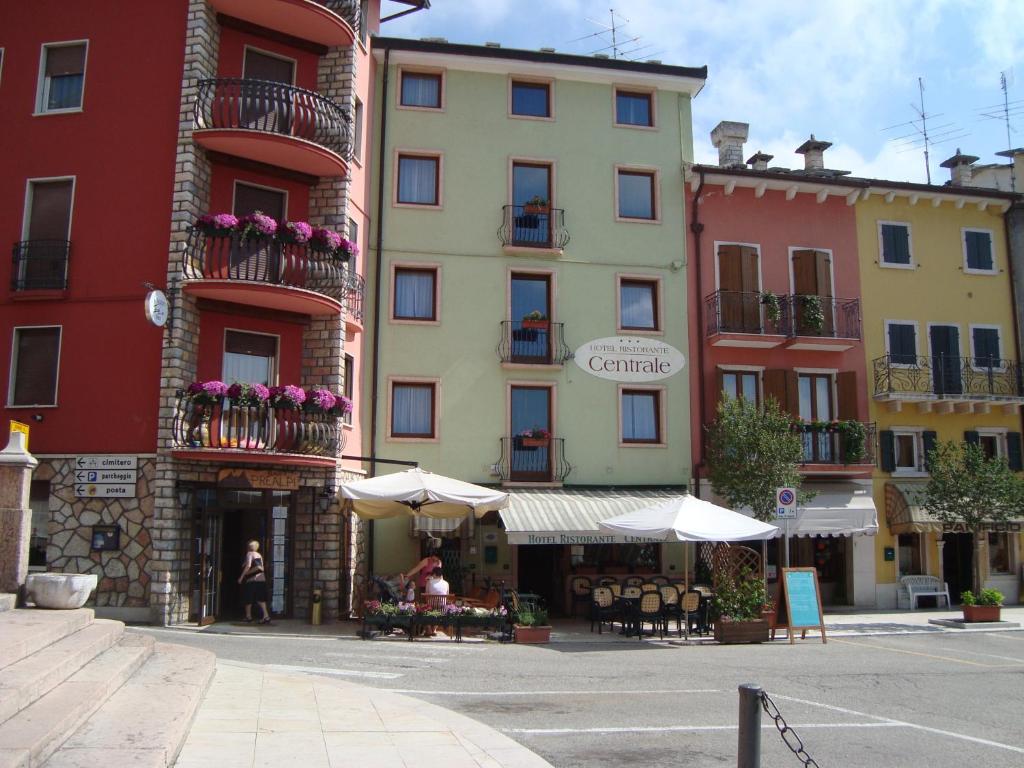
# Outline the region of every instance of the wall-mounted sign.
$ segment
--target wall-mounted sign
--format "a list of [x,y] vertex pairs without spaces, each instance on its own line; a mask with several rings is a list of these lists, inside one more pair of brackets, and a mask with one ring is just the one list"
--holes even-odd
[[120,549],[120,528],[116,525],[109,526],[93,526],[92,530],[91,547],[92,551],[115,551]]
[[679,350],[659,340],[637,337],[618,336],[595,339],[584,344],[575,351],[574,360],[581,369],[592,375],[609,380],[627,382],[646,382],[664,379],[679,373],[685,365],[685,357]]
[[220,486],[229,488],[257,490],[261,489],[294,491],[299,489],[299,475],[295,473],[271,470],[237,469],[224,468],[219,471],[217,481]]
[[29,449],[28,443],[29,441],[30,428],[27,424],[14,420],[10,420],[10,433],[12,434],[16,432],[24,435],[25,444],[24,446],[26,453]]
[[145,313],[148,321],[154,325],[159,327],[165,325],[169,317],[169,303],[167,297],[162,291],[154,289],[150,291],[145,298]]

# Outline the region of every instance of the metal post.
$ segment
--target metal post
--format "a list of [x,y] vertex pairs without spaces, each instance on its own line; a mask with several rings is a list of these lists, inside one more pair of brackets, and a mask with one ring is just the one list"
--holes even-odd
[[739,695],[737,768],[761,768],[761,718],[763,689],[759,686],[754,684],[743,684],[738,687]]

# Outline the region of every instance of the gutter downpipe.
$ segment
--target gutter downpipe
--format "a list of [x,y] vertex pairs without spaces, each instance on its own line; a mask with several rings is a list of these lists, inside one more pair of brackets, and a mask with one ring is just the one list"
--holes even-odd
[[703,170],[699,170],[699,184],[693,198],[690,229],[694,239],[694,257],[696,266],[695,287],[696,300],[694,302],[698,316],[698,336],[697,343],[699,350],[697,354],[698,399],[700,462],[693,465],[694,491],[695,497],[700,498],[700,479],[699,470],[704,465],[706,442],[705,428],[703,422],[706,389],[704,371],[704,351],[705,319],[700,300],[702,277],[701,237],[704,227],[699,218],[700,199],[705,183],[705,175]]
[[[376,476],[377,430],[379,390],[380,315],[381,295],[384,206],[384,167],[387,154],[386,149],[390,49],[386,47],[384,55],[380,103],[381,107],[381,121],[378,156],[378,174],[376,256],[374,268],[374,298],[371,384],[370,444],[369,450],[370,477]],[[371,576],[374,570],[374,520],[369,520],[367,540],[368,548],[368,571]]]

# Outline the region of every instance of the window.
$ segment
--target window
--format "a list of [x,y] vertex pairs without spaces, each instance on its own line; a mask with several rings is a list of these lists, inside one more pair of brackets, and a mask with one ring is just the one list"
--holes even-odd
[[619,328],[625,330],[634,330],[655,331],[659,330],[658,282],[654,280],[619,278]]
[[10,406],[53,406],[57,404],[57,393],[61,331],[61,326],[44,327],[20,327],[14,329],[10,383],[8,401]]
[[1005,446],[1006,434],[999,432],[985,432],[979,431],[977,434],[977,443],[981,449],[986,459],[995,459],[1006,455]]
[[437,269],[431,269],[400,267],[395,269],[394,276],[393,319],[433,321],[437,320],[436,311],[436,289]]
[[234,185],[234,194],[233,211],[234,215],[240,217],[249,215],[258,211],[279,221],[286,220],[287,202],[287,195],[285,191],[254,185],[236,181]]
[[899,575],[915,575],[922,574],[921,539],[921,534],[911,533],[903,533],[898,535],[898,551]]
[[42,113],[82,109],[87,45],[83,41],[73,43],[43,45],[37,112]]
[[440,192],[439,182],[440,172],[440,158],[435,156],[399,155],[398,164],[397,203],[402,204],[432,206],[439,206]]
[[991,574],[1009,574],[1013,572],[1011,560],[1012,559],[1011,544],[1009,534],[1005,532],[988,532],[989,570]]
[[965,268],[966,273],[995,273],[995,269],[992,245],[992,235],[990,231],[984,230],[963,230],[963,237]]
[[67,268],[74,187],[74,179],[31,180],[28,185],[26,204],[26,218],[23,224],[23,242],[15,247],[15,260],[12,286],[16,291],[37,289],[62,290],[67,287]]
[[891,321],[886,323],[888,351],[890,358],[890,363],[896,365],[907,365],[912,366],[917,364],[916,337],[916,324]]
[[226,330],[225,337],[222,377],[225,382],[258,383],[269,385],[276,383],[276,363],[278,340],[276,336],[231,330]]
[[[354,357],[348,354],[344,354],[344,370],[343,395],[354,403]],[[353,421],[353,410],[343,415],[342,419],[344,424],[351,425]]]
[[723,396],[729,399],[733,399],[741,397],[752,403],[758,403],[759,379],[759,373],[755,371],[721,371]]
[[442,76],[438,73],[427,73],[403,71],[401,75],[400,98],[400,105],[406,107],[433,109],[442,109]]
[[512,80],[511,85],[511,115],[544,118],[550,118],[552,114],[551,105],[551,87],[550,83],[518,81]]
[[436,384],[429,383],[394,382],[392,386],[391,409],[391,436],[396,437],[421,438],[435,438]]
[[369,4],[369,0],[361,0],[359,10],[359,38],[361,43],[365,46],[368,36]]
[[356,98],[354,105],[354,116],[353,155],[355,159],[361,161],[362,157],[363,125],[364,113],[362,101]]
[[645,443],[652,444],[661,442],[660,391],[652,390],[637,390],[623,389],[621,396],[621,427],[622,443]]
[[916,472],[921,470],[921,464],[919,457],[919,435],[914,432],[894,432],[895,458],[895,472]]
[[29,556],[29,567],[44,569],[46,565],[46,550],[49,538],[49,532],[48,527],[50,519],[49,507],[50,487],[50,480],[31,480],[29,503],[32,512],[31,519],[31,532]]
[[361,251],[359,236],[360,235],[358,222],[354,219],[350,217],[348,220],[348,239],[355,245],[358,250],[356,256],[351,257],[349,264],[349,268],[354,271],[356,267],[356,259]]
[[912,267],[912,258],[910,246],[910,228],[908,224],[880,222],[879,226],[880,248],[880,263],[885,266]]
[[646,127],[654,127],[654,122],[652,94],[648,93],[615,90],[615,121],[617,125],[622,125]]
[[625,219],[656,220],[655,172],[617,170],[617,207],[618,217]]
[[999,328],[985,327],[971,326],[971,340],[973,356],[972,363],[975,368],[1002,368]]

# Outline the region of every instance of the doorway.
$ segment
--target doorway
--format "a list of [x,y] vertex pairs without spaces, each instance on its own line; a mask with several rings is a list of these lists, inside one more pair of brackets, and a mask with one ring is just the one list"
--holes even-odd
[[551,247],[551,165],[543,164],[514,162],[512,169],[512,200],[514,216],[513,241],[515,244],[539,247]]
[[[835,417],[832,394],[833,386],[832,374],[798,374],[799,416],[804,422],[831,422]],[[801,436],[804,450],[804,462],[813,463],[832,463],[837,461],[833,451],[833,434],[822,430],[802,432]]]
[[761,317],[759,254],[756,247],[729,244],[720,246],[718,252],[719,318],[720,325],[719,330],[726,332],[747,333],[760,333],[762,328]]
[[511,361],[516,363],[549,364],[551,360],[550,292],[550,275],[513,273],[511,277],[510,294],[511,329]]
[[511,390],[510,425],[512,438],[510,480],[515,481],[550,482],[552,477],[551,415],[551,388],[543,386],[513,386]]
[[972,588],[973,580],[972,576],[973,560],[973,533],[954,533],[948,532],[943,534],[943,548],[942,552],[943,564],[943,578],[949,588],[950,596],[959,599],[959,595],[964,591]]
[[[823,251],[809,250],[797,250],[792,253],[793,284],[795,297],[795,322],[797,335],[830,337],[835,335],[831,262],[829,253]],[[811,296],[815,297],[819,306],[821,317],[816,319]]]
[[519,592],[540,595],[551,611],[562,610],[562,565],[564,545],[526,545],[518,547],[517,581]]
[[929,329],[929,337],[932,362],[933,387],[935,394],[941,395],[962,393],[962,388],[959,334],[959,328],[954,325],[932,325]]

